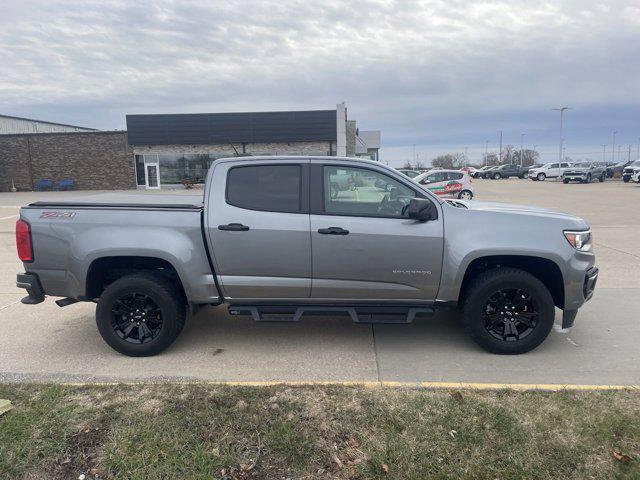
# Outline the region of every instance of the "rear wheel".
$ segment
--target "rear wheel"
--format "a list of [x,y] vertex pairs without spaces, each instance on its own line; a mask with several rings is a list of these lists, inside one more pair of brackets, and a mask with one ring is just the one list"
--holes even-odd
[[471,200],[473,197],[473,193],[469,190],[462,190],[458,195],[458,199],[469,200]]
[[465,326],[473,340],[489,352],[501,354],[520,354],[532,350],[545,340],[552,328],[555,314],[553,298],[544,284],[534,276],[519,269],[503,267],[494,269],[481,274],[473,280],[466,293],[463,303],[463,312]]
[[497,180],[501,179],[501,175],[500,173],[496,173],[493,175],[493,179]]
[[108,286],[99,298],[96,311],[96,320],[98,329],[105,342],[115,350],[129,356],[149,356],[157,354],[171,345],[179,335],[185,323],[186,311],[183,295],[168,278],[158,273],[145,272],[124,276]]
[[606,177],[606,173],[602,173],[600,177],[599,178],[599,182],[605,182]]
[[543,173],[539,173],[537,176],[537,180],[540,181],[544,181],[546,179],[546,175]]
[[624,176],[623,178],[623,182],[626,183],[628,183],[630,181],[630,177]]
[[591,173],[588,173],[586,179],[584,183],[591,183],[592,179]]
[[564,178],[563,181],[564,184],[568,184],[569,183],[569,179],[568,178]]

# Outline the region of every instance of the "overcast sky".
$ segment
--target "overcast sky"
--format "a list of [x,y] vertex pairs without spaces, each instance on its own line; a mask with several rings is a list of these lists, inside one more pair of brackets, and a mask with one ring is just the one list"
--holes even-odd
[[601,159],[604,143],[610,160],[613,129],[618,131],[615,143],[623,145],[622,157],[626,159],[629,143],[635,158],[640,135],[640,1],[462,1],[458,0],[396,1],[275,0],[271,1],[130,1],[2,0],[0,7],[0,113],[89,126],[102,129],[124,129],[126,113],[168,113],[324,109],[335,108],[336,102],[347,101],[350,118],[356,119],[360,129],[381,129],[384,159],[396,164],[413,157],[413,144],[420,159],[428,160],[440,153],[467,149],[471,158],[480,156],[488,139],[490,151],[497,148],[499,130],[504,131],[504,143],[519,146],[522,132],[526,147],[536,146],[546,160],[557,158],[559,115],[550,109],[564,104],[573,108],[566,113],[566,153],[571,157]]

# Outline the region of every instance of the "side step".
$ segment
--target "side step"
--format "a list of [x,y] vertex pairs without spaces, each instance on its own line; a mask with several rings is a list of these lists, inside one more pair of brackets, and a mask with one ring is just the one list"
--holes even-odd
[[392,306],[385,305],[373,306],[369,305],[357,306],[322,306],[276,305],[262,306],[240,305],[229,305],[228,310],[230,315],[251,315],[256,322],[298,322],[304,314],[319,315],[348,315],[356,323],[366,323],[401,324],[410,323],[418,316],[434,314],[434,309],[430,307]]

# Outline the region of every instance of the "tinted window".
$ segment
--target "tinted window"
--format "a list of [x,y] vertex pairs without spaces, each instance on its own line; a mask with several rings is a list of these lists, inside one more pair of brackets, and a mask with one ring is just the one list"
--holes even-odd
[[447,176],[448,178],[448,180],[459,180],[463,178],[463,173],[453,172],[448,172]]
[[404,208],[415,195],[415,191],[396,180],[382,173],[367,169],[335,166],[325,166],[323,170],[324,210],[326,214],[360,216],[398,217],[407,216]]
[[558,168],[559,166],[559,164],[557,163],[556,163],[549,165],[548,169],[549,168]]
[[427,184],[445,181],[447,176],[446,172],[435,172],[428,175],[419,183],[426,184]]
[[254,166],[233,167],[228,173],[226,198],[229,204],[242,208],[265,211],[297,213],[301,212],[301,167],[297,165],[260,165]]

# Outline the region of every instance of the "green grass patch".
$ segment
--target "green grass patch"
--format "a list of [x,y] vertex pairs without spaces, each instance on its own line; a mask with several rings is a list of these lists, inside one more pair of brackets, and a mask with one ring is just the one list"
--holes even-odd
[[0,384],[0,397],[13,401],[14,409],[0,417],[0,478],[77,478],[83,473],[87,479],[226,478],[230,479],[265,478],[423,478],[578,479],[640,478],[640,391],[597,392],[568,392],[457,391],[320,386],[235,387],[198,384],[152,384],[73,387],[69,386]]

